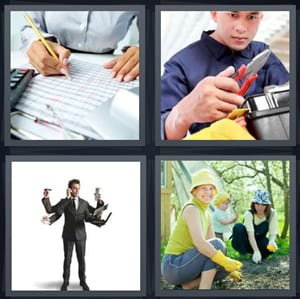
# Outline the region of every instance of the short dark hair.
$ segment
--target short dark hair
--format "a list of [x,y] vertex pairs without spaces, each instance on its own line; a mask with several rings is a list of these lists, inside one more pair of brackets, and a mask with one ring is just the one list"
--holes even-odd
[[80,184],[80,180],[78,179],[73,179],[69,181],[68,184],[68,188],[72,188],[73,184]]
[[[269,216],[271,212],[271,205],[267,204],[269,205],[265,205],[266,207],[265,211],[264,212],[265,216],[268,217],[269,217]],[[255,206],[255,202],[252,202],[251,205],[251,210],[252,210],[255,215],[256,213]]]

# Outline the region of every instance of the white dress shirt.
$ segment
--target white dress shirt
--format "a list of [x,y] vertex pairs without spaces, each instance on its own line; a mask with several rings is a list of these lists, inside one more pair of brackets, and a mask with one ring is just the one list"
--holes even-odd
[[[55,37],[58,43],[67,48],[84,52],[101,53],[108,53],[117,48],[118,42],[124,38],[134,18],[138,16],[138,12],[132,11],[59,11],[36,11],[29,13],[35,23],[46,38]],[[32,41],[39,39],[28,24],[21,29],[22,49],[24,50],[28,48]]]
[[79,201],[78,197],[72,197],[72,200],[74,200],[75,208],[76,211],[78,209]]

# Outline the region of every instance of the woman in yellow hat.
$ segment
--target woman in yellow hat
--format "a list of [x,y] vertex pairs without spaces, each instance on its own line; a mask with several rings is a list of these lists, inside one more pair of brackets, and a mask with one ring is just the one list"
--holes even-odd
[[226,249],[225,245],[220,239],[216,239],[212,225],[211,215],[208,209],[209,204],[218,192],[213,174],[208,169],[203,169],[192,176],[191,193],[194,197],[183,208],[178,218],[177,222],[168,242],[165,254],[163,258],[161,268],[163,277],[170,283],[175,285],[176,289],[192,289],[196,288],[203,289],[210,289],[214,280],[222,279],[230,273],[231,277],[236,280],[240,280],[242,275],[238,271],[242,265],[239,261],[231,259],[225,256]]

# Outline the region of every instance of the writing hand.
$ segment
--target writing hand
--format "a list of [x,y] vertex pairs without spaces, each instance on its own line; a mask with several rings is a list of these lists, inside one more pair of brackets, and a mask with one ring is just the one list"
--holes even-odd
[[71,54],[69,50],[63,47],[56,43],[49,41],[47,41],[57,55],[58,55],[59,59],[58,61],[53,57],[51,55],[47,50],[41,41],[38,40],[33,42],[27,51],[27,56],[28,54],[30,64],[32,64],[37,70],[39,72],[44,76],[61,74],[65,74],[69,72],[70,64],[68,61],[68,59]]
[[137,79],[139,75],[139,47],[132,46],[127,49],[127,50],[124,54],[104,64],[104,68],[112,69],[112,73],[111,73],[113,78],[117,78],[115,79],[120,82],[123,81],[128,82]]

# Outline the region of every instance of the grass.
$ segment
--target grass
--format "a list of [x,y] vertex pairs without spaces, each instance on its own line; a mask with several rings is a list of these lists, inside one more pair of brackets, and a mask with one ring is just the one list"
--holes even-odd
[[162,244],[161,246],[160,255],[160,259],[161,261],[165,252],[167,244],[166,246],[166,244]]
[[[278,238],[276,239],[276,243],[278,246],[278,250],[273,254],[268,257],[268,259],[271,259],[277,256],[285,256],[290,254],[290,250],[289,233],[288,234],[286,239],[282,239]],[[252,255],[251,254],[243,255],[245,256],[242,255],[234,249],[232,248],[231,244],[231,240],[229,240],[225,242],[227,249],[227,255],[232,258],[242,260],[246,260],[251,259]],[[161,245],[161,249],[160,254],[161,260],[163,256],[167,245],[166,243],[162,244]],[[279,226],[279,230],[281,233],[284,224],[284,220],[279,217],[278,218]]]
[[[277,256],[285,256],[290,254],[290,250],[289,241],[288,239],[281,239],[277,238],[276,242],[278,246],[278,250],[273,254],[268,257],[268,259],[271,259]],[[232,258],[235,259],[242,260],[246,260],[251,259],[252,255],[251,254],[243,255],[242,255],[234,249],[233,249],[231,245],[231,241],[230,240],[225,242],[227,249],[227,255]]]
[[[273,254],[268,257],[268,259],[271,259],[277,256],[285,256],[290,254],[290,248],[289,239],[281,239],[277,238],[276,242],[278,246],[278,250]],[[251,254],[243,255],[242,255],[234,249],[232,248],[230,239],[229,240],[225,242],[227,249],[227,256],[228,256],[234,259],[242,260],[246,260],[251,259],[252,255]],[[164,254],[166,248],[166,244],[162,244],[161,246],[160,255],[161,261]]]

